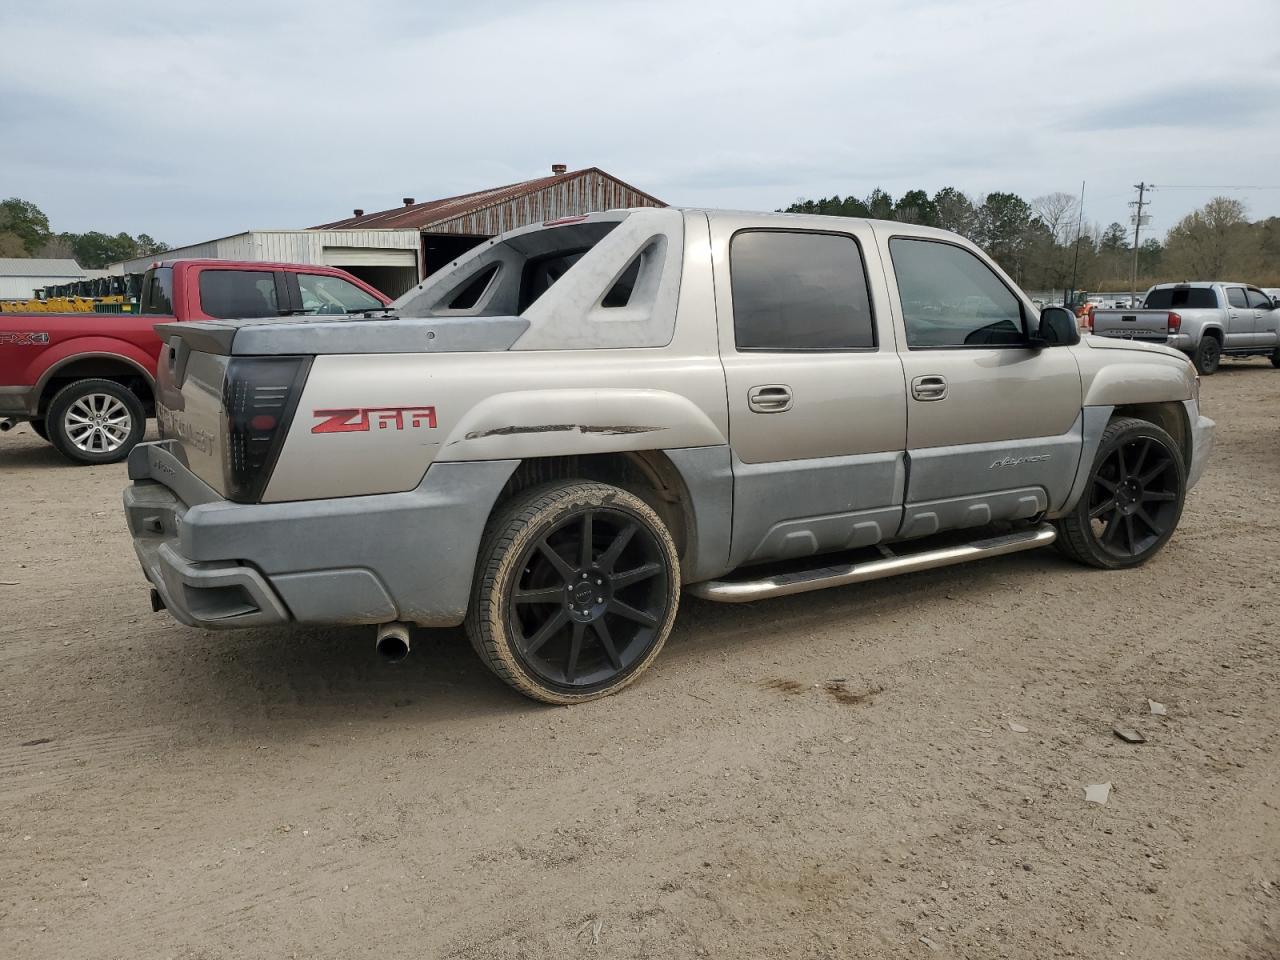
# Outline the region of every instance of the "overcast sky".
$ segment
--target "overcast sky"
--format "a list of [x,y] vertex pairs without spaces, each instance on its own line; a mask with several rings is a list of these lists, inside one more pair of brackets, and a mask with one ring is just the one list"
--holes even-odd
[[[1087,179],[1086,217],[1092,221],[1126,220],[1135,182],[1155,182],[1151,227],[1159,233],[1217,192],[1240,198],[1254,218],[1280,214],[1280,5],[1276,0],[1075,0],[986,2],[755,0],[552,0],[221,2],[211,3],[51,2],[0,9],[0,131],[0,197],[18,195],[44,208],[56,230],[145,232],[176,245],[255,228],[302,227],[398,204],[404,195],[426,200],[544,175],[555,162],[603,169],[672,204],[772,209],[804,197],[955,186],[973,195],[1008,189],[1028,199],[1053,191],[1077,192]],[[1251,190],[1173,189],[1177,185],[1250,186]]]

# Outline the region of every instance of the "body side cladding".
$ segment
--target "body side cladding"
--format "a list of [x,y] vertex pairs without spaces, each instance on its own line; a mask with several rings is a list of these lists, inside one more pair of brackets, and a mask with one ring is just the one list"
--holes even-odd
[[728,445],[662,450],[679,474],[688,494],[685,547],[682,562],[682,579],[687,583],[710,579],[728,572],[734,498],[731,453]]
[[1078,462],[1066,497],[1059,506],[1053,509],[1046,515],[1046,519],[1056,519],[1070,512],[1076,505],[1083,494],[1104,432],[1114,410],[1113,406],[1085,406],[1082,411],[1082,442]]

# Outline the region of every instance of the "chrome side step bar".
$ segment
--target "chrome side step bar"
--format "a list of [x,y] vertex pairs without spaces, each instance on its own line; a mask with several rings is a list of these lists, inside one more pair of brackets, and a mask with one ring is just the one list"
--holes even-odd
[[1034,529],[949,547],[900,556],[889,555],[882,559],[855,564],[832,566],[783,574],[756,580],[733,581],[714,580],[691,584],[686,588],[693,596],[720,602],[739,603],[806,592],[958,564],[972,560],[1010,554],[1053,544],[1057,532],[1050,524],[1043,524]]

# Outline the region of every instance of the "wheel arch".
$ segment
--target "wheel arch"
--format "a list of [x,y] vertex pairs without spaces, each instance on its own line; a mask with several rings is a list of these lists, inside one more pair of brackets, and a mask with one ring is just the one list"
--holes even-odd
[[1192,430],[1185,404],[1180,401],[1164,401],[1162,402],[1129,404],[1116,406],[1111,415],[1111,420],[1123,417],[1143,420],[1158,426],[1171,436],[1177,445],[1183,459],[1184,469],[1189,470],[1193,451]]
[[49,403],[57,392],[72,382],[87,379],[105,379],[120,383],[138,396],[150,416],[154,405],[154,379],[148,369],[133,359],[119,354],[95,351],[74,354],[57,362],[44,372],[37,383],[37,414],[42,417],[47,411]]
[[530,488],[544,483],[586,480],[611,484],[640,497],[656,512],[671,533],[681,559],[682,577],[686,583],[723,573],[723,563],[727,561],[732,500],[728,446],[702,448],[633,450],[524,458],[515,469],[490,509],[491,518],[513,497]]

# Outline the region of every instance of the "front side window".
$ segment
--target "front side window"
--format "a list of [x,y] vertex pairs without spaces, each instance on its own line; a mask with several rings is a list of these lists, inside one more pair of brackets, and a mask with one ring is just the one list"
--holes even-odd
[[302,273],[297,275],[303,313],[314,315],[320,314],[339,315],[365,310],[379,309],[382,303],[365,291],[340,277]]
[[890,251],[901,302],[908,346],[914,349],[986,346],[1024,346],[1026,342],[1020,301],[982,260],[966,249],[948,243],[895,237],[890,242]]
[[875,348],[874,325],[861,249],[850,235],[753,230],[736,233],[730,245],[730,273],[736,346],[740,351],[835,350]]
[[1256,309],[1272,309],[1272,300],[1259,290],[1249,289],[1246,292],[1249,306]]
[[1227,289],[1227,298],[1230,306],[1238,308],[1247,308],[1248,304],[1244,289],[1239,287],[1231,287]]
[[211,317],[222,319],[255,318],[275,316],[279,314],[274,272],[261,271],[206,269],[200,273],[199,286],[203,311]]

